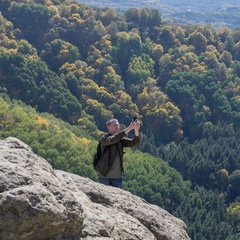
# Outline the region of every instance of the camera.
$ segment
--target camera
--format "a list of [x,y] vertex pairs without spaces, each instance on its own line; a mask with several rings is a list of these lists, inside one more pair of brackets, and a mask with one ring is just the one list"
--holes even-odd
[[137,117],[135,116],[131,119],[134,121],[138,120],[137,119]]

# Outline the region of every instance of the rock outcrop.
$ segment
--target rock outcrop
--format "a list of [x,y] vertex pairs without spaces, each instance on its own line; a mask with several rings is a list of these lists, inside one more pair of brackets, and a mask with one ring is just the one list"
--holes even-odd
[[54,170],[46,160],[33,153],[30,147],[21,141],[15,138],[8,138],[5,140],[0,140],[0,240],[60,240],[97,239],[132,240],[136,239],[147,240],[155,239],[164,240],[185,240],[190,239],[187,234],[185,223],[159,207],[148,203],[141,198],[121,189],[105,186],[83,177],[58,170]]

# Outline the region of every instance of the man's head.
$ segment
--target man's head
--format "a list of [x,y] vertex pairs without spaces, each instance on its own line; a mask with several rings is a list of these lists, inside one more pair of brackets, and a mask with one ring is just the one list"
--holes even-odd
[[112,119],[110,120],[106,123],[106,127],[107,126],[109,133],[111,133],[113,135],[119,132],[120,130],[120,125],[117,119]]

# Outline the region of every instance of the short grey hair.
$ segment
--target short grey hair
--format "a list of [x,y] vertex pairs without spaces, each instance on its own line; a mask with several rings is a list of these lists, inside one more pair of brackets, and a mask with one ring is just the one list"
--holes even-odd
[[106,126],[112,125],[111,124],[112,122],[119,121],[116,119],[110,119],[110,120],[106,122]]

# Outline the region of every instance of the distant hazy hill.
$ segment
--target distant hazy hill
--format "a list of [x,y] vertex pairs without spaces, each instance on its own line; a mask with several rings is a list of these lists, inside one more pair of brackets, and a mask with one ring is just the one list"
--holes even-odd
[[119,12],[123,12],[130,8],[142,8],[146,7],[151,8],[158,8],[163,18],[175,22],[183,23],[204,24],[211,24],[215,27],[221,27],[226,26],[232,28],[240,26],[240,0],[221,0],[215,1],[211,0],[205,1],[207,0],[170,0],[166,1],[158,0],[106,0],[81,0],[78,2],[81,2],[91,6],[100,7],[107,7],[117,9],[115,10]]

